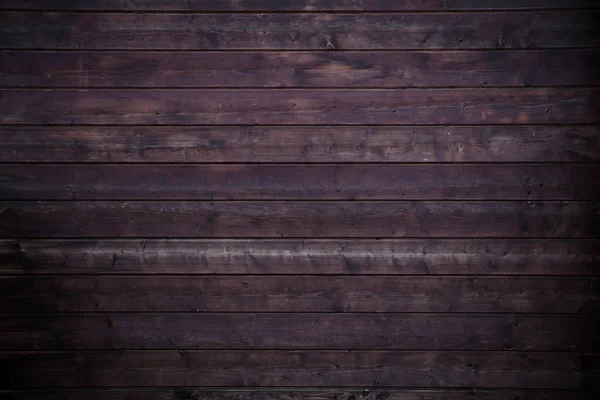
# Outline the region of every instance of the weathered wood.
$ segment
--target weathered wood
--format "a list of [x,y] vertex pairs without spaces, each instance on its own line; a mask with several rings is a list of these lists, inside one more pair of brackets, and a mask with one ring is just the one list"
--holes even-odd
[[0,397],[13,399],[168,400],[469,400],[593,398],[600,389],[600,314],[599,267],[600,119],[600,4],[590,0],[105,0],[0,0],[0,231],[0,303]]
[[0,240],[0,273],[7,274],[269,274],[323,274],[460,275],[563,275],[600,276],[600,244],[598,240],[471,239],[389,239],[375,240],[355,239],[351,240],[319,239],[208,240],[204,239],[182,240],[138,240],[130,239],[108,240],[54,240],[42,239]]
[[265,162],[414,162],[422,163],[457,162],[600,162],[600,128],[596,126],[532,127],[508,126],[454,127],[388,127],[382,126],[360,127],[343,126],[333,127],[231,127],[223,126],[201,127],[48,127],[44,126],[32,127],[0,127],[0,160],[7,162]]
[[594,238],[600,235],[598,220],[598,204],[594,202],[473,201],[467,202],[437,201],[337,201],[333,202],[293,201],[246,202],[157,201],[0,201],[0,237],[126,237],[163,238],[202,237],[210,238],[255,237],[355,237],[546,237]]
[[0,16],[0,47],[6,49],[143,49],[230,50],[274,49],[283,50],[327,50],[432,49],[478,49],[595,47],[600,45],[600,30],[597,23],[599,16],[598,11],[561,11],[503,12],[359,14],[230,14],[116,13],[59,13],[3,12]]
[[190,12],[227,11],[367,11],[440,11],[463,10],[495,10],[518,9],[563,9],[596,7],[597,3],[593,0],[440,0],[285,0],[184,0],[142,0],[134,1],[112,0],[94,1],[60,0],[47,1],[43,0],[1,0],[0,9],[78,10],[123,11],[186,11]]
[[424,124],[519,124],[554,123],[600,123],[598,108],[600,101],[600,89],[596,88],[486,88],[482,89],[310,89],[155,89],[123,89],[63,90],[7,89],[0,91],[0,124],[160,124],[236,124],[245,125],[268,124],[348,124],[352,125],[373,124],[417,125]]
[[0,56],[0,86],[18,87],[25,86],[58,87],[321,87],[461,87],[591,85],[600,85],[600,50],[567,49],[563,50],[504,51],[390,52],[220,52],[216,53],[196,52],[89,52],[1,51]]
[[121,165],[36,165],[26,166],[14,164],[0,166],[0,199],[17,200],[116,200],[123,199],[146,200],[172,199],[177,200],[399,200],[496,200],[545,200],[550,199],[577,200],[596,199],[600,189],[600,165],[534,165],[510,164],[494,165],[484,164],[462,165],[387,165],[373,164],[351,165],[292,165],[288,164],[270,165]]
[[595,372],[590,367],[598,368],[598,356],[571,353],[455,352],[333,351],[105,351],[101,352],[0,352],[0,382],[4,388],[29,387],[143,386],[274,386],[417,387],[456,387],[458,381],[462,387],[561,389],[579,389],[595,383],[587,377]]
[[521,390],[491,389],[394,389],[374,387],[366,388],[292,388],[234,388],[230,389],[212,388],[198,388],[189,386],[179,388],[75,389],[53,389],[18,391],[14,390],[0,391],[5,400],[79,400],[83,398],[90,400],[272,400],[330,400],[334,398],[341,400],[374,400],[378,399],[403,400],[503,400],[509,399],[530,400],[562,400],[566,398],[573,400],[590,400],[590,394],[582,391]]
[[0,350],[6,350],[175,349],[382,349],[409,350],[487,350],[580,351],[589,352],[596,351],[600,344],[600,337],[592,334],[600,322],[600,317],[595,315],[462,314],[308,313],[91,313],[4,314],[0,320]]
[[227,312],[460,312],[468,313],[489,312],[546,313],[600,313],[600,299],[595,278],[515,277],[383,277],[247,276],[212,276],[204,277],[150,276],[18,277],[0,277],[0,313],[25,312],[180,312],[184,311]]

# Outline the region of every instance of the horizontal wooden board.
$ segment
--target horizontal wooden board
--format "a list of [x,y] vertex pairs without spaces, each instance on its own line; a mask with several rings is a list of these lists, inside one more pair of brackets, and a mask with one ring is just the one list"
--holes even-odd
[[161,125],[222,124],[257,125],[262,124],[351,124],[355,125],[372,124],[382,125],[483,124],[590,123],[599,123],[600,88],[486,88],[482,89],[219,89],[124,89],[62,90],[10,89],[0,90],[0,124],[157,124]]
[[50,2],[43,0],[1,0],[0,9],[76,10],[127,11],[192,11],[196,12],[217,11],[349,11],[430,11],[475,10],[534,9],[558,8],[563,9],[593,7],[598,5],[594,0],[442,0],[290,0],[283,1],[277,0],[175,0],[148,0],[138,1],[108,0],[98,1],[54,0]]
[[449,162],[600,162],[600,126],[535,126],[425,127],[421,126],[321,127],[234,127],[222,126],[200,127],[157,127],[145,126],[123,127],[32,127],[13,126],[0,128],[0,159],[6,162],[192,162],[200,163],[221,162],[411,162],[426,163]]
[[600,313],[600,295],[597,288],[598,284],[594,278],[514,277],[387,277],[239,276],[178,277],[174,276],[89,276],[17,277],[0,277],[0,313],[25,312],[194,312],[198,311],[211,312],[462,312],[466,313],[489,312],[546,313]]
[[91,313],[4,314],[0,320],[0,351],[22,350],[189,349],[383,349],[410,350],[477,350],[596,351],[600,344],[600,338],[593,333],[600,322],[599,316],[504,314],[448,314],[300,313]]
[[157,201],[0,201],[0,237],[138,237],[151,238],[204,237],[208,238],[257,237],[471,237],[568,237],[573,238],[596,237],[600,235],[598,204],[594,202],[473,201],[467,202],[437,201],[336,201],[332,202],[294,201],[245,202]]
[[62,240],[36,239],[0,240],[0,273],[5,274],[269,274],[343,274],[360,275],[379,274],[402,275],[410,274],[425,275],[563,275],[600,276],[600,244],[597,240],[487,239],[470,239],[384,239],[380,240],[296,239],[231,240],[191,239],[186,240],[144,239],[95,240],[91,239]]
[[12,390],[0,391],[0,395],[7,400],[79,400],[83,398],[90,400],[272,400],[330,400],[334,398],[341,400],[374,400],[378,399],[403,400],[502,400],[508,399],[531,400],[562,400],[566,398],[573,400],[590,400],[590,394],[583,391],[554,390],[482,389],[395,389],[374,387],[364,388],[317,388],[233,388],[229,389],[211,388],[189,387],[154,388],[145,388],[75,389]]
[[461,387],[502,388],[577,389],[597,386],[592,379],[598,368],[598,356],[572,353],[466,352],[439,352],[427,351],[405,352],[383,351],[216,351],[104,351],[100,352],[0,352],[0,382],[4,388],[29,387],[141,386],[147,385],[158,386],[286,386],[439,387],[456,387],[458,381]]
[[173,400],[368,400],[527,399],[590,398],[600,393],[600,292],[597,285],[600,229],[600,106],[600,4],[587,0],[381,0],[131,0],[0,1],[0,215],[0,398],[38,395],[138,400],[153,398]]
[[70,51],[66,52],[30,51],[0,51],[0,86],[18,87],[25,86],[53,87],[314,87],[461,87],[591,85],[600,85],[600,51],[596,49],[513,51],[379,52],[114,52]]
[[255,165],[121,165],[0,165],[0,199],[19,200],[117,200],[122,199],[145,200],[173,199],[178,200],[409,200],[543,200],[550,199],[577,200],[596,199],[600,190],[600,165],[513,164],[425,165],[389,165],[373,164],[351,165],[305,165],[301,164]]
[[600,46],[600,30],[597,23],[599,16],[598,11],[504,12],[360,14],[236,14],[110,13],[59,13],[3,12],[0,16],[0,49],[120,49],[251,50],[255,49],[326,50],[433,49],[478,49],[591,47]]

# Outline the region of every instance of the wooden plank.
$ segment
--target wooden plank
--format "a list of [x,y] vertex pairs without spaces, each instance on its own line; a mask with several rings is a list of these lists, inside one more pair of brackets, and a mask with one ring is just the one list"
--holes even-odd
[[584,387],[590,389],[597,392],[600,390],[600,366],[599,357],[591,356],[583,357],[582,368],[586,373],[584,378],[582,382]]
[[368,275],[373,274],[412,275],[560,275],[599,276],[600,244],[597,240],[487,239],[470,239],[387,239],[377,240],[355,239],[350,241],[335,239],[318,239],[296,240],[292,239],[234,240],[195,239],[187,240],[143,239],[95,240],[91,239],[59,240],[38,239],[0,240],[0,273],[5,274],[251,274],[335,274]]
[[70,51],[66,52],[22,51],[0,51],[0,86],[17,87],[29,86],[48,87],[319,87],[462,87],[592,85],[600,85],[600,51],[595,49],[511,51],[379,52],[221,52],[216,53],[196,52],[109,52]]
[[130,49],[151,50],[155,49],[216,50],[257,50],[261,49],[296,50],[460,49],[597,47],[600,43],[600,30],[596,22],[600,16],[597,10],[577,11],[503,12],[359,14],[198,14],[162,13],[61,13],[3,12],[0,16],[0,49]]
[[461,314],[318,313],[92,313],[28,314],[4,314],[0,320],[0,349],[4,351],[29,350],[180,349],[381,349],[408,350],[476,350],[499,351],[503,350],[552,351],[597,351],[600,339],[594,332],[600,320],[597,315]]
[[449,162],[600,162],[600,126],[537,126],[425,127],[421,126],[321,127],[230,127],[226,126],[196,127],[159,127],[145,126],[123,127],[32,127],[13,126],[0,128],[0,160],[7,162],[191,162],[199,163],[224,162],[411,162],[426,163]]
[[483,10],[508,9],[541,9],[545,8],[588,7],[595,7],[599,6],[596,2],[583,0],[568,1],[556,0],[446,0],[444,6],[446,10],[472,10],[476,9]]
[[200,311],[209,312],[458,312],[467,313],[490,312],[546,313],[600,313],[600,299],[595,278],[515,277],[387,277],[239,276],[178,277],[174,276],[100,276],[18,277],[0,277],[0,313],[25,312],[190,312]]
[[261,202],[257,201],[234,202],[152,201],[0,201],[0,237],[128,237],[163,238],[204,237],[208,238],[257,237],[443,237],[531,237],[548,238],[559,237],[582,238],[599,236],[598,207],[596,202],[471,201],[467,202],[437,201],[336,201],[332,202],[294,201]]
[[533,400],[562,400],[566,398],[573,400],[590,400],[590,394],[582,391],[550,390],[467,389],[394,389],[373,387],[367,388],[292,388],[238,388],[226,389],[216,388],[176,387],[174,388],[121,388],[99,389],[53,389],[18,391],[0,391],[1,395],[7,400],[80,400],[82,397],[89,400],[242,400],[329,400],[333,398],[344,400],[374,400],[378,399],[401,400],[504,400],[508,399]]
[[242,125],[275,124],[291,125],[302,124],[375,124],[379,125],[484,124],[589,123],[599,123],[600,89],[596,88],[486,88],[482,89],[272,89],[125,89],[61,90],[7,89],[0,91],[0,124],[156,124],[160,125],[177,124],[181,125],[198,124],[237,124]]
[[0,352],[0,381],[5,388],[112,386],[256,386],[279,386],[412,387],[455,387],[458,381],[463,387],[496,388],[577,389],[594,383],[585,378],[594,371],[582,370],[582,365],[598,363],[596,355],[579,355],[574,353],[456,352],[333,351],[125,351],[105,351],[101,352]]
[[19,240],[12,240],[0,239],[0,273],[5,270],[10,271],[16,268],[21,264],[22,258],[20,253],[19,244]]
[[540,165],[504,164],[498,165],[480,164],[458,165],[390,165],[373,164],[351,165],[305,165],[301,164],[257,165],[126,165],[14,165],[0,165],[0,199],[17,200],[47,199],[52,200],[115,200],[124,199],[147,200],[173,199],[178,200],[405,200],[545,200],[550,199],[577,200],[596,199],[600,189],[600,169],[598,165]]
[[426,11],[481,10],[530,9],[563,9],[596,7],[597,3],[592,0],[440,0],[290,0],[283,1],[277,0],[185,0],[152,0],[136,1],[110,0],[96,1],[54,0],[50,2],[43,0],[1,0],[0,9],[70,10],[129,11],[189,11],[198,12],[221,11],[305,11]]

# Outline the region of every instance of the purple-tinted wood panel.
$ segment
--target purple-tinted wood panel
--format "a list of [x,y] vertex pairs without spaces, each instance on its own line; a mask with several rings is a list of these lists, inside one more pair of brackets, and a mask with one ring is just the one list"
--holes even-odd
[[600,88],[571,89],[553,88],[492,89],[355,89],[279,89],[206,89],[148,90],[136,89],[57,90],[7,89],[0,92],[0,124],[56,124],[125,125],[146,124],[155,125],[237,124],[246,125],[273,124],[295,125],[299,124],[400,125],[463,124],[508,124],[599,123]]
[[578,47],[592,47],[600,45],[600,29],[597,23],[599,12],[595,10],[573,11],[506,12],[329,14],[261,14],[113,13],[61,13],[3,12],[0,16],[0,49],[42,49],[103,50],[120,49],[153,50],[389,50],[416,49],[524,49]]

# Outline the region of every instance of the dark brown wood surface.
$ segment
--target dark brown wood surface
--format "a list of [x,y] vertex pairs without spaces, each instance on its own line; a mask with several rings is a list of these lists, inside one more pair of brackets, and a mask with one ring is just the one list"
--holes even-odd
[[588,334],[600,321],[599,316],[535,316],[507,314],[466,314],[314,313],[154,313],[28,314],[4,314],[0,320],[0,350],[24,350],[157,349],[379,349],[410,350],[482,350],[583,351],[593,351],[599,346],[600,337]]
[[374,275],[481,275],[600,276],[599,240],[565,239],[376,239],[259,239],[251,240],[229,239],[129,239],[103,240],[78,238],[74,239],[34,239],[0,240],[0,273],[6,275],[25,274],[29,275],[68,274],[86,275],[117,274],[181,274],[210,275],[214,274],[261,275]]
[[0,290],[3,294],[0,312],[174,312],[422,312],[461,312],[466,313],[489,312],[552,313],[598,313],[600,309],[600,296],[595,278],[584,277],[578,278],[449,276],[427,277],[386,277],[276,276],[215,276],[138,276],[18,277],[0,276]]
[[342,400],[375,400],[379,397],[394,400],[500,400],[511,399],[534,400],[561,400],[565,398],[573,400],[589,400],[591,395],[583,391],[569,390],[544,390],[518,389],[514,390],[500,389],[472,389],[468,388],[442,389],[396,389],[373,387],[365,388],[334,388],[330,389],[282,388],[250,388],[242,389],[202,388],[185,386],[181,388],[127,388],[93,389],[78,388],[72,389],[34,389],[23,391],[5,390],[0,392],[7,400],[78,400],[83,397],[89,400],[195,400],[274,400],[284,398],[294,400],[327,400],[335,398]]
[[584,8],[598,6],[594,0],[350,0],[232,0],[114,0],[92,1],[64,0],[1,0],[0,9],[32,9],[55,10],[99,10],[122,11],[196,11],[200,12],[213,11],[365,11],[439,11],[462,10],[494,10],[513,9]]
[[92,127],[0,126],[0,157],[7,162],[119,162],[177,162],[186,163],[233,162],[240,163],[293,162],[304,163],[327,162],[411,162],[415,163],[458,162],[600,162],[600,131],[597,126],[572,126],[409,126],[372,126],[362,127],[340,126],[262,126],[258,127],[200,126],[155,127],[147,126]]
[[193,201],[0,201],[0,236],[7,237],[217,237],[414,237],[560,237],[583,238],[600,236],[598,206],[597,202],[533,201],[343,201],[329,202],[307,201],[225,201],[219,202]]
[[[598,355],[554,352],[370,351],[221,351],[117,351],[68,352],[0,352],[0,381],[4,388],[130,386],[255,386],[372,387],[387,386],[444,388],[461,381],[462,387],[501,388],[569,389],[599,388],[595,379],[598,372]],[[79,367],[73,372],[74,365]]]
[[135,199],[144,200],[298,200],[395,200],[399,199],[416,200],[542,200],[546,199],[593,200],[600,190],[600,169],[598,164],[565,166],[559,165],[482,164],[454,165],[384,165],[378,164],[344,165],[335,164],[306,166],[301,164],[257,165],[145,165],[125,166],[118,165],[86,166],[82,165],[28,166],[14,165],[0,165],[0,199],[101,200]]
[[289,50],[472,49],[593,47],[600,45],[600,29],[597,23],[599,12],[595,10],[573,11],[554,11],[516,12],[419,13],[377,14],[221,14],[139,13],[61,13],[3,12],[0,16],[0,49],[89,49],[104,50],[115,49],[174,50],[259,50],[266,49]]
[[501,400],[587,400],[600,396],[600,289],[600,24],[600,3],[589,0],[53,0],[0,0],[0,398],[15,400]]
[[600,85],[600,52],[595,49],[566,49],[562,50],[502,51],[473,51],[325,52],[221,52],[217,54],[201,52],[114,52],[70,51],[66,52],[38,51],[0,51],[0,85],[10,87],[34,86],[47,87],[191,87],[418,87],[571,86]]
[[378,124],[416,125],[423,124],[506,124],[599,123],[600,89],[594,88],[542,88],[478,89],[408,89],[402,90],[386,89],[217,89],[196,89],[160,90],[131,89],[61,90],[7,89],[0,92],[0,124],[113,124],[134,125],[138,124],[179,125],[204,124],[212,125],[233,124],[249,125],[270,124],[294,125],[299,124]]

